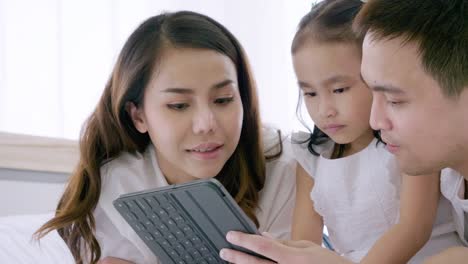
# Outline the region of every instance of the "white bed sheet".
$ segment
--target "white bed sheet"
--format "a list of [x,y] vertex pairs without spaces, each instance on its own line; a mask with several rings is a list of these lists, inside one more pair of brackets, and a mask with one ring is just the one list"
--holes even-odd
[[73,258],[68,248],[56,231],[52,232],[39,241],[35,240],[32,236],[37,229],[44,223],[52,217],[52,214],[35,214],[31,215],[12,216],[0,217],[0,263],[30,264],[35,263],[46,263],[50,264],[59,263],[74,263]]

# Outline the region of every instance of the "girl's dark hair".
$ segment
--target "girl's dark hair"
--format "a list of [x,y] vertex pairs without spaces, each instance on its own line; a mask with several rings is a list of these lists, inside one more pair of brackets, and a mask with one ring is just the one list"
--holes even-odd
[[166,13],[147,19],[134,31],[126,42],[120,54],[107,84],[95,110],[84,125],[80,139],[80,160],[59,202],[55,217],[42,226],[36,233],[40,238],[52,230],[57,230],[70,249],[77,263],[96,263],[101,257],[100,246],[95,236],[95,219],[93,213],[99,200],[101,188],[101,180],[100,169],[102,165],[114,159],[122,152],[143,153],[151,142],[147,133],[142,134],[135,128],[126,108],[127,102],[132,102],[137,106],[142,105],[145,90],[152,76],[157,70],[164,50],[168,48],[195,48],[212,50],[229,57],[236,67],[240,95],[242,102],[244,115],[239,144],[216,178],[223,184],[247,215],[259,226],[255,213],[259,200],[259,191],[263,188],[265,179],[265,159],[263,151],[256,86],[244,51],[237,39],[223,26],[209,17],[194,12],[183,11],[172,13]]
[[[364,38],[353,31],[353,20],[363,6],[363,2],[359,0],[325,0],[313,5],[311,10],[302,18],[300,22],[292,43],[291,49],[292,55],[308,41],[312,40],[320,42],[341,43],[346,43],[355,44],[360,52]],[[314,155],[320,155],[313,147],[329,141],[329,137],[315,125],[312,132],[302,117],[301,110],[302,95],[300,92],[296,109],[296,114],[301,123],[311,132],[310,137],[303,141],[295,142],[302,144],[307,143],[309,151]],[[346,146],[342,144],[336,144],[332,158],[338,158],[343,156]],[[374,136],[381,142],[379,131],[374,131]]]

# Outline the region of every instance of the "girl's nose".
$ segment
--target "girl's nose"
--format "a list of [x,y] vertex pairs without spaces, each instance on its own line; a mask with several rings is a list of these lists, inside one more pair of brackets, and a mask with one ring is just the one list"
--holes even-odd
[[329,100],[327,99],[320,103],[319,109],[319,113],[322,118],[328,118],[336,116],[337,112],[337,110],[333,103]]

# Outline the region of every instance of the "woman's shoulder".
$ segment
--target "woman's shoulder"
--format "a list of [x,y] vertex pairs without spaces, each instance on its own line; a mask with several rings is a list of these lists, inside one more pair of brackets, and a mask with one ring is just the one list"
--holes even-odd
[[101,177],[107,177],[111,174],[113,175],[117,172],[117,176],[113,176],[113,178],[125,175],[127,173],[118,173],[119,172],[137,170],[145,163],[145,155],[147,151],[143,153],[136,152],[134,153],[126,152],[122,152],[116,157],[110,160],[105,162],[101,167]]
[[289,180],[291,173],[294,179],[295,171],[295,161],[293,157],[291,147],[290,140],[290,136],[284,133],[279,129],[272,127],[263,127],[262,131],[263,135],[263,143],[264,151],[266,158],[266,184],[276,183],[284,180],[285,179]]
[[152,187],[147,185],[154,185],[153,181],[158,180],[157,170],[154,166],[152,159],[153,159],[153,155],[150,144],[145,151],[141,153],[137,152],[133,153],[123,152],[120,155],[101,166],[102,192],[109,191],[111,188],[113,193],[117,187],[120,193],[130,192]]
[[262,133],[263,147],[264,153],[266,157],[280,157],[283,151],[283,143],[286,137],[284,135],[281,130],[273,126],[264,125],[263,127],[262,125]]

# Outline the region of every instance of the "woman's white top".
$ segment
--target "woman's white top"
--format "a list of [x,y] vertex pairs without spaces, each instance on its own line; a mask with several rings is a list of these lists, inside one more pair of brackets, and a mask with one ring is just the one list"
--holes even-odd
[[[159,263],[156,257],[115,209],[112,203],[119,195],[169,185],[161,171],[156,158],[154,147],[150,145],[144,153],[135,155],[124,153],[101,168],[102,187],[100,199],[94,213],[96,221],[96,237],[101,247],[102,258],[109,256],[121,258],[137,263]],[[260,233],[266,231],[279,238],[289,238],[295,198],[295,162],[292,157],[289,140],[283,139],[283,154],[278,158],[266,163],[266,176],[264,188],[260,193],[259,207],[255,212],[260,225],[259,229]],[[265,150],[271,150],[275,142],[279,141],[276,133],[276,137],[265,135]],[[269,139],[276,139],[270,142]]]
[[[349,156],[337,159],[330,159],[333,149],[333,142],[329,141],[314,148],[321,155],[317,156],[310,153],[307,147],[307,143],[297,144],[307,138],[309,133],[299,132],[292,135],[293,142],[292,147],[296,160],[314,180],[314,186],[310,194],[315,210],[322,216],[324,224],[327,228],[332,245],[337,252],[352,261],[358,262],[363,258],[378,239],[398,221],[399,217],[401,176],[396,161],[390,153],[386,151],[383,143],[377,143],[377,139],[373,140],[366,148],[359,152]],[[454,228],[452,219],[446,215],[450,211],[448,200],[441,199],[437,218],[431,241],[412,259],[411,263],[419,263],[423,257],[437,253],[448,245],[458,245],[459,243],[453,232]],[[450,233],[450,238],[445,238],[446,233]],[[441,236],[445,237],[439,242]]]
[[452,206],[452,216],[453,216],[457,232],[461,241],[463,242],[465,246],[468,246],[468,199],[464,199],[465,189],[464,178],[461,174],[454,170],[449,168],[445,168],[447,169],[442,170],[441,183],[441,191],[444,196],[451,202]]

